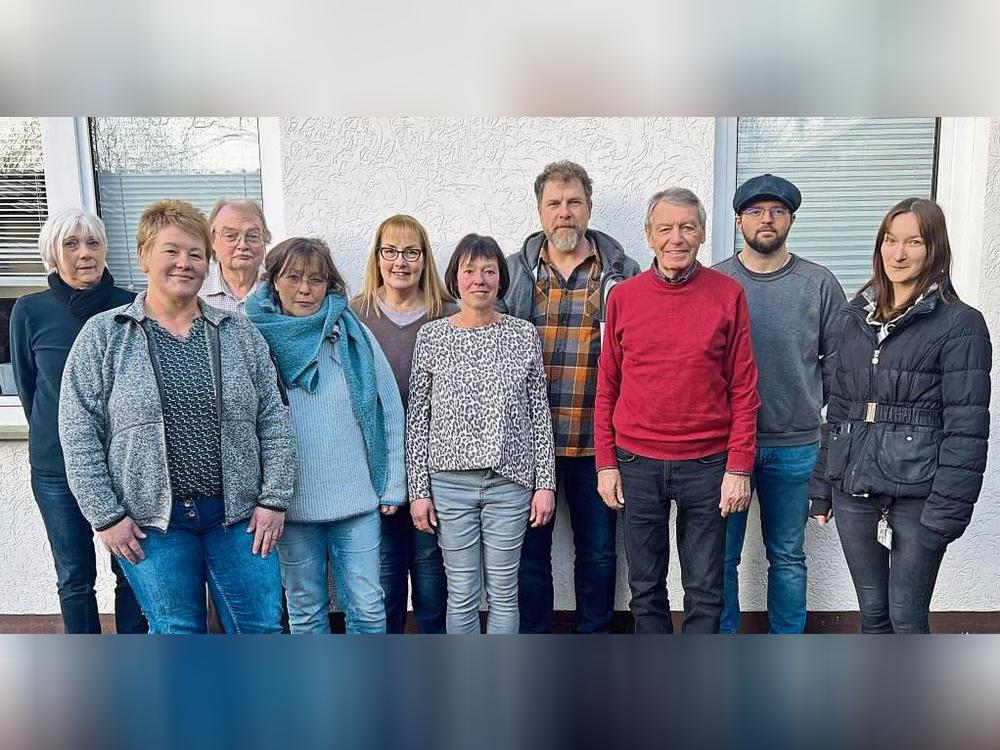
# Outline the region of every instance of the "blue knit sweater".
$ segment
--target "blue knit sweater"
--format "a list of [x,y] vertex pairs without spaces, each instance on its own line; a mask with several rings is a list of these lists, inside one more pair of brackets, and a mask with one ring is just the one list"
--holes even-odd
[[313,394],[301,388],[290,388],[287,393],[299,452],[299,470],[294,492],[286,518],[293,522],[326,522],[339,520],[375,510],[380,504],[403,505],[406,501],[404,453],[404,419],[402,406],[391,368],[374,337],[365,329],[373,346],[377,386],[385,411],[385,417],[388,471],[385,496],[380,499],[373,488],[368,465],[365,440],[353,411],[350,395],[336,346],[328,339],[323,342],[319,354],[319,386]]

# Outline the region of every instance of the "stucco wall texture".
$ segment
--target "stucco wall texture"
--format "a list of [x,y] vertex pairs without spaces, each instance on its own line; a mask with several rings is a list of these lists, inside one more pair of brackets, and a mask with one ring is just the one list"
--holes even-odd
[[[320,236],[329,242],[352,291],[359,289],[372,232],[383,218],[398,211],[413,214],[427,226],[441,271],[457,241],[469,231],[493,235],[508,254],[539,226],[532,187],[535,176],[550,161],[566,157],[586,166],[594,182],[594,209],[590,225],[614,235],[643,266],[652,260],[641,233],[646,200],[655,190],[672,185],[690,187],[702,198],[711,217],[714,150],[713,118],[431,119],[286,119],[281,124],[282,177],[286,234]],[[0,613],[58,613],[51,557],[39,515],[31,498],[25,444],[0,442],[0,482],[7,502],[0,526]],[[996,408],[999,366],[994,368],[994,401],[990,458],[983,493],[968,533],[948,549],[932,606],[937,610],[1000,610],[1000,518],[993,510],[1000,499],[1000,419]],[[858,606],[834,528],[820,528],[811,522],[807,534],[810,610],[853,610]],[[1000,339],[1000,120],[994,120],[991,135],[980,304],[996,342]],[[766,610],[766,567],[754,504],[740,573],[743,610]],[[558,505],[553,559],[557,609],[573,609],[573,548],[565,506]],[[99,603],[102,611],[111,611],[112,582],[105,555],[99,555]],[[674,539],[668,583],[673,609],[681,609],[682,593]],[[627,610],[628,592],[619,531],[619,576],[617,608]],[[700,259],[709,263],[710,237]]]

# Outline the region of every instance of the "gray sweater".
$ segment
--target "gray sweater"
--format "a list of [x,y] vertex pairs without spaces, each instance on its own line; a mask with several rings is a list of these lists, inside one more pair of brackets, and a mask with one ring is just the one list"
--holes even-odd
[[[138,525],[167,530],[173,500],[169,476],[161,396],[162,382],[151,358],[143,325],[145,292],[132,303],[94,316],[82,329],[69,354],[63,376],[60,399],[59,428],[69,484],[86,519],[98,530],[111,526],[129,514]],[[226,525],[248,518],[256,505],[285,511],[292,495],[297,463],[295,440],[287,406],[282,399],[267,344],[248,319],[201,304],[211,350],[217,409],[220,416],[223,488]]]
[[757,445],[761,447],[805,445],[820,440],[821,410],[827,399],[835,364],[836,344],[833,333],[835,319],[846,301],[840,284],[828,269],[793,254],[789,262],[776,272],[761,274],[751,272],[734,256],[716,265],[715,269],[732,277],[744,287],[750,312],[753,347],[758,369],[758,389],[761,405],[757,418]]

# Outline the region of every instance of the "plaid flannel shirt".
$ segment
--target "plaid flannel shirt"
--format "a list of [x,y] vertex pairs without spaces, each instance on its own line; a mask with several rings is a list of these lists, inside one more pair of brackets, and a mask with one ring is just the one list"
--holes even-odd
[[542,247],[536,285],[533,321],[542,342],[543,360],[549,385],[549,400],[552,411],[552,422],[556,456],[578,457],[594,455],[594,437],[593,424],[598,362],[601,346],[600,325],[596,318],[600,305],[600,282],[601,264],[595,252],[577,266],[565,281],[549,262],[547,248]]

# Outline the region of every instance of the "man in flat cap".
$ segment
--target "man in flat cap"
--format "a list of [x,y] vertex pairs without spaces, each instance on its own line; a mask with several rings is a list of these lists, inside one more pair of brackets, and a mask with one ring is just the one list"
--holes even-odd
[[[733,203],[736,225],[744,236],[742,251],[714,267],[742,284],[749,307],[761,405],[757,420],[756,456],[751,478],[758,497],[762,535],[768,564],[768,613],[771,633],[801,633],[806,623],[806,571],[804,547],[810,477],[820,449],[821,408],[826,402],[833,371],[836,344],[832,335],[835,320],[846,298],[840,284],[828,269],[789,252],[786,241],[801,202],[801,193],[790,181],[767,173],[748,180],[737,189]],[[720,632],[737,632],[740,614],[737,568],[741,557],[748,513],[742,511],[728,516],[725,567],[725,604]]]

